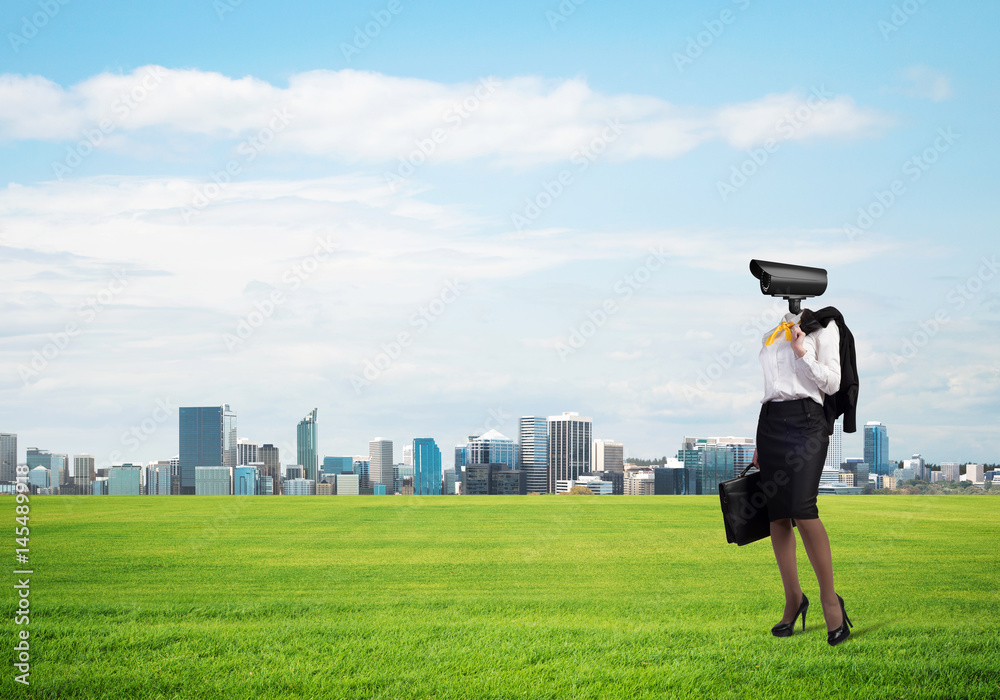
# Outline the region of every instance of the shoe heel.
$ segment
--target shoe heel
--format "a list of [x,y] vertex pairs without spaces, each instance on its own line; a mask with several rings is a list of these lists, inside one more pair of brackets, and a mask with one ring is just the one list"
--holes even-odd
[[802,629],[804,632],[805,628],[806,616],[806,611],[803,611],[802,616]]

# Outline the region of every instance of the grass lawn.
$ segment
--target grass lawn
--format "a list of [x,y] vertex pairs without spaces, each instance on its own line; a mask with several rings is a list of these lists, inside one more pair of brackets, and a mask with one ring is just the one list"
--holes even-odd
[[[799,577],[812,602],[805,631],[779,640],[768,630],[782,615],[783,594],[768,539],[743,547],[726,544],[717,497],[609,497],[561,496],[494,497],[100,497],[38,496],[31,499],[31,686],[14,683],[13,567],[8,567],[3,599],[5,664],[0,698],[674,698],[999,698],[1000,689],[1000,499],[987,496],[819,496],[819,509],[831,538],[836,583],[854,625],[850,640],[828,647],[816,580],[799,540]],[[14,511],[13,497],[0,497],[0,507]]]

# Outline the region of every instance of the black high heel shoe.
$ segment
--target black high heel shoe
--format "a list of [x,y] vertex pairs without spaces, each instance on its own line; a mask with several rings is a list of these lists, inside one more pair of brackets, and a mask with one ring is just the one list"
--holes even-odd
[[854,627],[846,614],[844,601],[838,593],[838,599],[840,603],[843,618],[841,626],[833,630],[828,631],[828,644],[834,646],[848,638],[850,634],[849,626]]
[[800,613],[802,617],[802,627],[804,632],[806,614],[809,604],[808,598],[803,592],[802,600],[794,618],[790,623],[779,623],[774,626],[771,631],[774,636],[779,637],[785,637],[792,636],[795,624]]

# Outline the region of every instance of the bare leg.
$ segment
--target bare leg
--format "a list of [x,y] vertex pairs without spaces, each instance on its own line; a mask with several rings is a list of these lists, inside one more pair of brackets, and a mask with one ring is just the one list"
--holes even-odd
[[820,519],[795,519],[809,559],[816,574],[820,589],[820,597],[828,631],[838,628],[843,622],[840,605],[834,586],[832,567],[832,558],[828,535]]
[[791,622],[798,610],[803,595],[798,577],[796,561],[796,541],[790,518],[770,521],[770,530],[772,546],[782,579],[785,597],[785,607],[781,622]]

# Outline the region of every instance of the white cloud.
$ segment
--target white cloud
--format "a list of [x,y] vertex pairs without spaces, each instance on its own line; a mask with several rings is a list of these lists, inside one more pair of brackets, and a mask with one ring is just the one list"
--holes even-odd
[[905,78],[912,84],[909,88],[902,90],[903,94],[913,97],[928,99],[938,102],[951,98],[953,94],[949,77],[941,71],[922,64],[909,66],[904,72]]
[[67,89],[39,76],[0,75],[0,139],[80,140],[104,123],[107,132],[102,145],[130,149],[170,141],[178,137],[240,140],[266,134],[269,127],[281,132],[269,149],[357,163],[394,163],[422,150],[429,160],[450,161],[486,158],[499,163],[524,165],[565,160],[603,135],[609,159],[675,158],[710,140],[722,140],[742,149],[768,139],[867,136],[890,123],[882,113],[856,105],[849,96],[822,93],[822,99],[792,91],[719,108],[682,108],[656,97],[626,94],[604,95],[594,91],[582,79],[548,80],[536,77],[486,78],[471,83],[451,84],[352,70],[316,70],[293,75],[285,88],[251,77],[235,79],[213,72],[144,66],[126,75],[101,73]]

